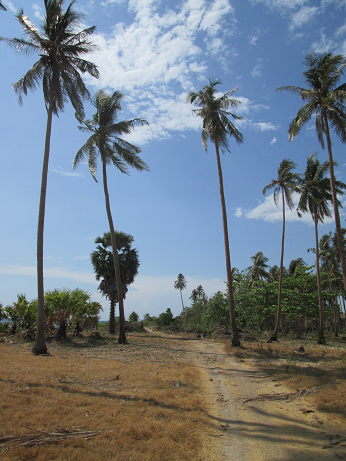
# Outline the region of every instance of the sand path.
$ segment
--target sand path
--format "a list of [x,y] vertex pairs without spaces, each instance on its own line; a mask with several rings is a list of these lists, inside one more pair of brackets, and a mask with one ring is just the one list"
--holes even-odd
[[[267,375],[255,364],[244,363],[235,357],[227,355],[224,351],[223,343],[207,339],[191,339],[183,341],[187,360],[199,368],[201,375],[201,385],[206,403],[211,432],[206,434],[205,451],[201,459],[211,460],[252,461],[325,461],[339,459],[346,459],[346,443],[341,443],[336,446],[329,445],[334,441],[345,440],[345,428],[334,427],[325,414],[319,414],[316,410],[312,413],[303,413],[303,409],[310,409],[309,396],[290,401],[252,401],[244,404],[244,400],[263,394],[290,393],[293,389],[287,389],[272,377]],[[158,333],[168,339],[181,341],[182,337]]]

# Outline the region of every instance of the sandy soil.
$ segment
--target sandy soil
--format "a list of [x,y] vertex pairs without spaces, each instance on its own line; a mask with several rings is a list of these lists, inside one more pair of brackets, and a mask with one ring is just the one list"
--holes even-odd
[[[186,359],[198,367],[203,378],[200,384],[206,400],[211,426],[219,425],[219,433],[212,432],[206,434],[205,447],[202,459],[244,461],[326,461],[338,459],[346,459],[346,428],[335,424],[326,414],[319,413],[315,407],[312,413],[308,410],[312,407],[310,395],[302,396],[292,401],[252,401],[244,404],[245,399],[254,398],[261,394],[290,393],[292,389],[285,388],[284,384],[279,384],[274,377],[264,373],[258,365],[249,363],[225,353],[223,343],[205,339],[184,340],[183,347],[186,351]],[[158,333],[171,341],[181,341],[182,337]]]

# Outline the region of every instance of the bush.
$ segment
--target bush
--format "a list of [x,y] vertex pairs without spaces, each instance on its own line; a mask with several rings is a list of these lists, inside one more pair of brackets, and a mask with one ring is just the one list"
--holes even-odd
[[165,313],[161,313],[157,319],[156,322],[159,327],[166,327],[171,325],[173,321],[173,315],[169,307],[166,311]]
[[135,323],[137,323],[139,319],[139,315],[135,312],[134,311],[130,314],[129,319],[129,321]]

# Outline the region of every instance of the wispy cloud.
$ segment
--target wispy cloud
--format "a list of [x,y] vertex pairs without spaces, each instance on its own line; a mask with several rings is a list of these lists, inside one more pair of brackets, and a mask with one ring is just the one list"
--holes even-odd
[[262,60],[263,59],[259,58],[257,59],[257,63],[253,69],[251,73],[251,76],[255,78],[256,77],[260,77],[262,74],[262,66],[263,68]]
[[[274,200],[273,194],[270,194],[254,208],[250,210],[245,210],[241,208],[236,210],[240,210],[236,216],[239,217],[244,217],[247,219],[257,219],[265,221],[270,222],[282,221],[282,208],[275,205]],[[298,217],[296,210],[299,200],[299,194],[293,193],[294,210],[292,211],[286,208],[285,217],[287,222],[303,222],[310,225],[313,225],[313,221],[310,214],[306,213],[302,214],[302,218]],[[325,218],[324,223],[329,223],[333,222],[334,218]]]
[[3,0],[2,2],[6,8],[14,13],[17,13],[17,9],[18,10],[10,0]]
[[[44,277],[51,278],[58,278],[71,279],[80,282],[84,283],[88,283],[98,285],[99,281],[96,281],[94,274],[90,273],[73,272],[65,270],[64,268],[54,267],[56,268],[44,268]],[[0,274],[5,275],[12,275],[37,276],[37,270],[36,266],[5,265],[0,265]]]
[[81,173],[75,172],[71,170],[72,171],[67,171],[63,170],[60,166],[56,167],[51,166],[50,168],[49,166],[49,171],[51,171],[53,173],[57,173],[64,176],[80,177],[84,177],[85,176]]
[[289,27],[289,28],[292,32],[295,28],[300,27],[309,22],[319,12],[319,8],[317,7],[307,7],[307,6],[302,8],[298,11],[292,14],[290,18],[291,19],[291,23]]
[[270,143],[272,145],[276,143],[277,142],[277,138],[275,136]]
[[269,131],[274,130],[274,131],[278,130],[279,126],[277,125],[275,125],[270,122],[257,122],[252,124],[254,127],[259,129],[262,131]]

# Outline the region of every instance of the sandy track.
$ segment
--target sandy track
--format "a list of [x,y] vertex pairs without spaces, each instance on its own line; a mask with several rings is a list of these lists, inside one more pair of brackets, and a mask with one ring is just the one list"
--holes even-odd
[[[183,341],[187,360],[199,368],[202,378],[201,385],[206,402],[210,426],[215,432],[206,433],[206,451],[202,459],[209,460],[254,461],[324,461],[339,459],[346,459],[346,427],[334,427],[326,415],[318,412],[303,414],[302,410],[310,408],[309,396],[290,401],[259,401],[243,403],[247,399],[263,394],[287,393],[292,391],[277,383],[273,377],[265,374],[258,366],[247,363],[225,353],[222,342],[218,343],[207,339],[192,339]],[[181,341],[182,337],[161,334],[168,339]],[[336,447],[329,444],[334,440],[342,440]]]

